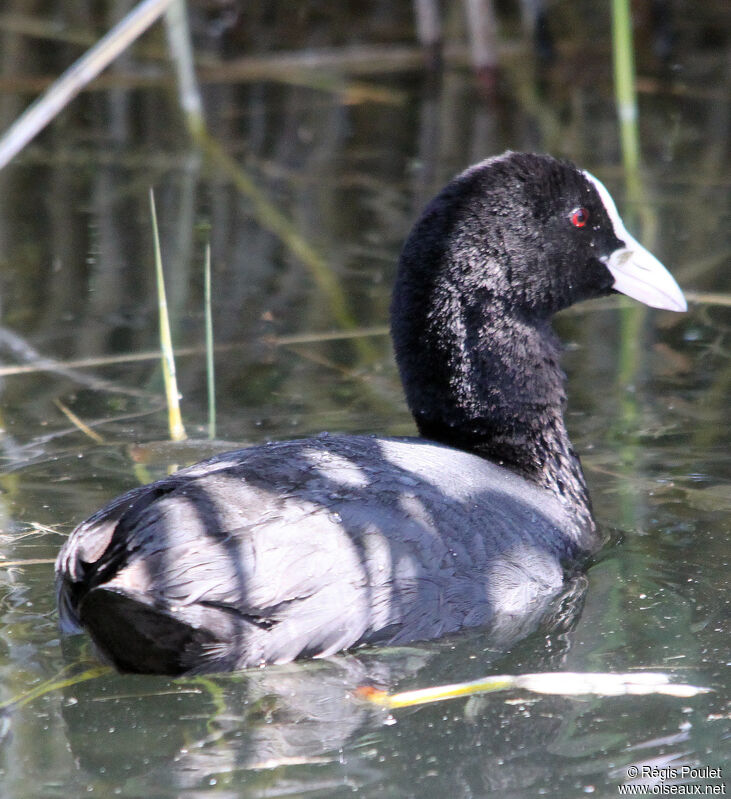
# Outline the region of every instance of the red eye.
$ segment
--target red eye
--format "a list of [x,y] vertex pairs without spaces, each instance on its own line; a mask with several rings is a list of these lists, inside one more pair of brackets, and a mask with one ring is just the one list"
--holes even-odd
[[573,225],[578,228],[583,228],[588,222],[590,215],[587,209],[583,207],[579,207],[571,211],[570,220]]

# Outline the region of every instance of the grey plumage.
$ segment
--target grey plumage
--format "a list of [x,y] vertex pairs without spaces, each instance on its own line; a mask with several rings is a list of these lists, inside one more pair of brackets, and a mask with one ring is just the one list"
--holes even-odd
[[[218,670],[289,660],[301,655],[325,655],[364,641],[404,643],[488,622],[499,614],[520,614],[563,584],[561,561],[574,560],[580,547],[560,533],[568,524],[562,505],[523,479],[476,456],[422,440],[326,435],[314,439],[274,443],[216,457],[142,489],[136,489],[84,524],[95,533],[96,552],[85,550],[89,537],[80,533],[59,562],[59,571],[83,582],[85,562],[92,561],[95,576],[76,611],[66,597],[72,593],[72,579],[59,582],[59,596],[67,632],[106,614],[134,615],[143,630],[97,640],[103,650],[124,667],[126,650],[137,659],[145,649],[147,661],[178,662],[182,669]],[[466,527],[475,531],[465,540]]]

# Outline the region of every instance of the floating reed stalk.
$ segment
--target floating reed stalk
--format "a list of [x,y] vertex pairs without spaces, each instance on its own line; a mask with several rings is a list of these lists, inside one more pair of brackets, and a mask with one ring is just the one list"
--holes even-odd
[[680,683],[672,683],[668,674],[655,672],[612,673],[569,672],[548,672],[531,674],[490,676],[467,682],[437,686],[392,694],[369,686],[363,686],[356,691],[357,696],[370,702],[391,709],[402,708],[480,694],[514,689],[563,696],[580,696],[585,695],[612,696],[660,694],[686,698],[708,692],[709,688]]

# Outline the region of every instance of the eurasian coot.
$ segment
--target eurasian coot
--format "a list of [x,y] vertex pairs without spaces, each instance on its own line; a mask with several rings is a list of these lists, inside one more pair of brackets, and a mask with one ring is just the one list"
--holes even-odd
[[510,153],[481,162],[454,178],[424,211],[403,248],[392,303],[392,331],[399,370],[421,438],[323,434],[314,438],[271,443],[222,454],[123,495],[79,525],[62,548],[56,566],[60,620],[65,631],[88,630],[102,655],[124,671],[174,673],[228,670],[332,653],[364,642],[405,643],[487,623],[500,614],[522,614],[562,587],[566,568],[600,546],[584,478],[564,424],[564,377],[559,366],[560,346],[550,326],[551,315],[575,302],[619,291],[655,307],[681,311],[687,307],[681,291],[666,269],[628,234],[605,187],[589,174],[546,155]]

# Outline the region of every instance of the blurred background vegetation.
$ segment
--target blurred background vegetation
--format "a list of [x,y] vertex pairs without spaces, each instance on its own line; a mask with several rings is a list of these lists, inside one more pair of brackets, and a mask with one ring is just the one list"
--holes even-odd
[[[178,71],[161,21],[130,46],[0,172],[0,702],[27,695],[83,652],[83,638],[61,643],[56,629],[51,561],[71,526],[124,489],[206,453],[202,443],[168,447],[162,388],[149,188],[154,187],[183,414],[192,438],[207,433],[203,262],[210,241],[219,437],[249,443],[329,431],[413,433],[386,335],[390,289],[401,243],[421,208],[456,171],[506,149],[542,151],[573,160],[608,184],[631,231],[666,264],[692,299],[688,315],[647,312],[618,297],[578,307],[557,318],[569,381],[569,427],[587,470],[599,520],[614,542],[590,568],[585,604],[576,601],[558,631],[548,623],[512,649],[474,638],[361,668],[359,659],[337,661],[334,672],[269,672],[242,683],[200,685],[108,676],[78,689],[53,690],[0,716],[0,776],[8,796],[75,795],[89,790],[126,795],[190,796],[227,787],[236,795],[276,795],[299,790],[405,795],[573,795],[586,790],[615,797],[620,765],[641,756],[723,762],[723,734],[728,735],[727,676],[728,458],[731,61],[731,7],[726,0],[639,0],[630,6],[636,69],[638,163],[629,162],[618,122],[611,3],[598,0],[451,2],[193,0],[186,5],[206,132],[191,125],[181,108]],[[447,680],[481,675],[507,649],[498,670],[672,668],[682,663],[685,679],[717,688],[703,705],[638,698],[631,703],[543,701],[537,708],[499,703],[420,711],[391,726],[342,702],[342,686],[376,672],[384,682]],[[27,106],[135,6],[133,2],[6,0],[0,9],[0,131],[7,130]]]

